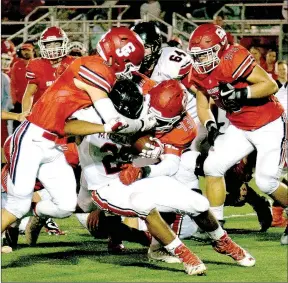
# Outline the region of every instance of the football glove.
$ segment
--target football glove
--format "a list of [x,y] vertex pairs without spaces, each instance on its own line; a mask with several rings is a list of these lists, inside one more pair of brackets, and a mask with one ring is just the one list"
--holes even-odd
[[121,117],[119,117],[111,119],[108,123],[104,124],[104,129],[105,133],[107,133],[116,132],[124,129],[128,127],[128,125],[127,121],[123,120],[125,119]]
[[[164,147],[160,140],[156,138],[150,137],[150,139],[152,143],[146,143],[145,146],[150,149],[142,149],[142,151],[139,155],[144,158],[150,158],[155,159],[159,158],[162,153],[163,155],[164,149]],[[156,145],[153,144],[157,143],[156,144]]]
[[133,165],[129,164],[125,164],[121,166],[122,171],[119,174],[120,181],[125,185],[129,185],[131,184],[142,177],[142,172],[141,168],[135,167]]
[[207,122],[205,126],[206,126],[207,132],[208,130],[207,140],[210,146],[214,146],[214,143],[216,139],[219,135],[223,135],[224,134],[220,132],[218,127],[216,123],[213,121],[211,120]]
[[249,91],[248,87],[237,89],[235,89],[232,85],[228,83],[221,86],[220,94],[222,99],[222,101],[225,107],[230,112],[236,112],[240,111],[243,104],[247,99],[248,97]]

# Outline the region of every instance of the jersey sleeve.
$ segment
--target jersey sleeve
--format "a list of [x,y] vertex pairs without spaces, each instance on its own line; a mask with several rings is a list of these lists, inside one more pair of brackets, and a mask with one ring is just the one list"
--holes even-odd
[[89,56],[82,60],[78,70],[77,71],[77,76],[82,79],[81,80],[90,85],[94,87],[98,88],[107,93],[109,93],[111,90],[114,84],[115,84],[116,78],[114,71],[107,65],[106,65],[104,61],[99,59],[97,60],[93,59],[89,60],[89,57],[91,58],[91,56]]
[[225,78],[232,82],[237,80],[241,78],[245,78],[251,73],[254,68],[256,64],[255,60],[248,50],[245,48],[239,45],[233,45],[226,53],[223,57],[224,59],[222,72]]
[[41,68],[40,64],[39,64],[37,59],[35,60],[30,60],[26,68],[26,77],[28,81],[28,85],[29,83],[38,85],[40,81],[42,76],[41,73],[42,68]]

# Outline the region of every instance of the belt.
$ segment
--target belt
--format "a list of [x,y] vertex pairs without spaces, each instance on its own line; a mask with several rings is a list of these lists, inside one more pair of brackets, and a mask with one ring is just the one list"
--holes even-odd
[[56,142],[56,141],[58,138],[59,137],[55,134],[48,132],[44,131],[42,135],[42,137],[46,138],[46,139],[51,141]]

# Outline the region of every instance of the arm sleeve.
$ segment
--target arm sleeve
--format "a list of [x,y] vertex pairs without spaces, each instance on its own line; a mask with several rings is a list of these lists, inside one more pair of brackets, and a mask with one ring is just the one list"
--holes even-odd
[[26,68],[26,77],[28,81],[28,83],[39,85],[39,82],[41,78],[41,74],[40,71],[41,67],[36,65],[36,61],[32,60],[28,63],[28,64]]
[[164,154],[162,161],[159,164],[155,165],[149,165],[151,171],[148,177],[151,178],[151,177],[162,176],[173,176],[178,171],[180,162],[180,157],[176,155],[172,154]]
[[248,76],[252,71],[256,64],[256,63],[253,57],[248,50],[243,47],[239,45],[237,45],[232,48],[228,53],[224,55],[224,63],[223,74],[228,80],[235,81],[241,78],[244,78]]
[[77,72],[76,76],[83,81],[88,84],[94,87],[96,87],[107,93],[109,93],[111,90],[116,80],[115,74],[112,69],[105,65],[103,61],[91,61],[91,62],[85,59],[82,59],[79,68],[78,67],[76,72]]

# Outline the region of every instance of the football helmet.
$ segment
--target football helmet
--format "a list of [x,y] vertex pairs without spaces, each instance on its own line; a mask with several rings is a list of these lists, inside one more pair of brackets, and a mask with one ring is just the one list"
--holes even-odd
[[146,70],[149,70],[152,65],[157,61],[160,56],[161,52],[162,39],[160,30],[154,22],[142,22],[130,28],[140,36],[144,43],[145,49],[151,49],[151,53],[146,55],[145,56],[141,66],[141,72]]
[[131,72],[139,70],[142,61],[144,57],[144,45],[140,37],[135,33],[129,29],[125,27],[114,27],[104,34],[97,44],[97,51],[100,56],[113,68],[115,72],[117,77],[131,77]]
[[168,46],[173,47],[179,48],[181,49],[183,47],[183,43],[181,39],[182,38],[176,37],[178,36],[173,36],[167,43]]
[[186,110],[186,108],[188,97],[186,88],[177,80],[168,80],[160,83],[151,89],[149,93],[150,95],[150,105],[149,112],[154,114],[157,120],[157,124],[156,129],[157,132],[166,132],[170,131],[173,127],[183,116]]
[[134,119],[138,119],[140,115],[143,108],[143,96],[140,87],[129,79],[123,79],[117,81],[114,86],[112,90],[108,95],[112,101],[115,107],[119,113],[128,118]]
[[10,68],[13,60],[13,58],[16,54],[16,50],[15,46],[11,40],[6,40],[2,39],[1,42],[1,69],[4,71],[9,71]]
[[195,70],[200,74],[205,74],[210,72],[218,66],[222,55],[224,50],[228,47],[228,42],[226,33],[224,29],[219,26],[212,24],[203,24],[196,28],[191,35],[189,41],[188,52],[192,58],[192,64]]
[[68,54],[72,56],[77,56],[79,57],[87,55],[87,50],[82,42],[76,41],[72,41],[74,42],[70,42],[68,46]]
[[[42,58],[50,59],[57,59],[65,56],[68,52],[68,38],[66,34],[61,28],[54,26],[52,27],[46,28],[42,33],[38,42],[39,47],[40,49],[40,53]],[[60,42],[62,46],[56,47],[52,47],[46,48],[46,44],[53,42]]]

